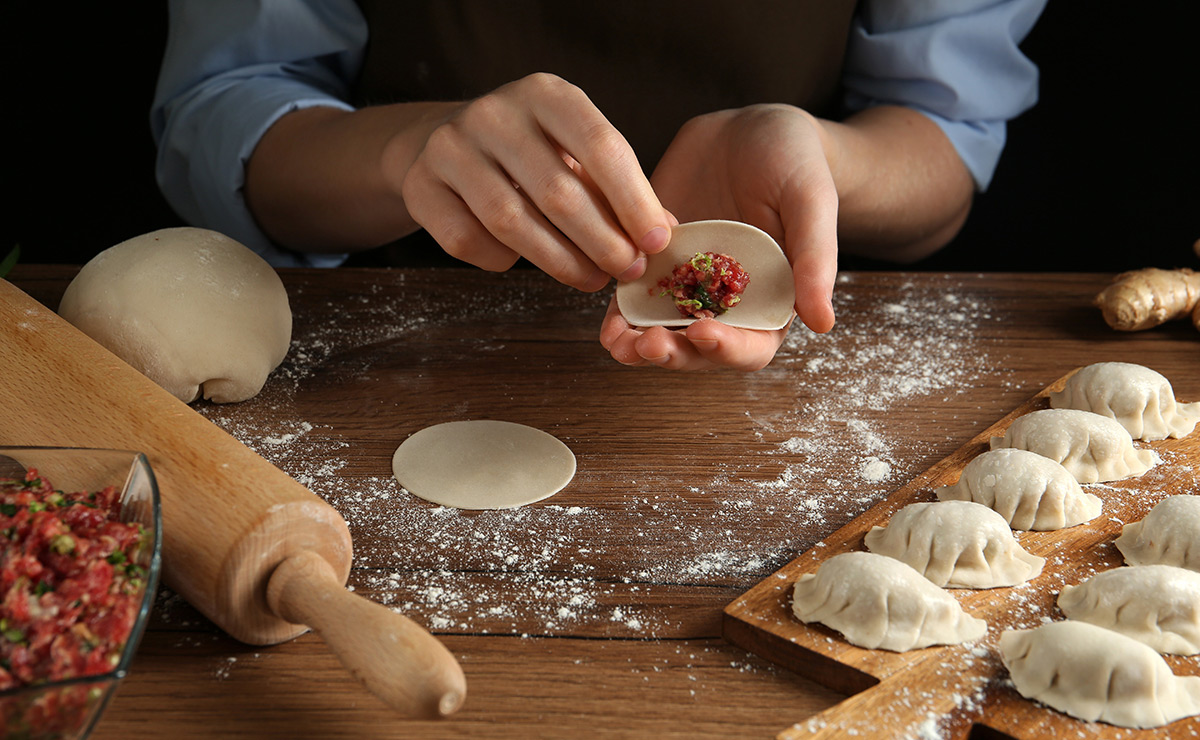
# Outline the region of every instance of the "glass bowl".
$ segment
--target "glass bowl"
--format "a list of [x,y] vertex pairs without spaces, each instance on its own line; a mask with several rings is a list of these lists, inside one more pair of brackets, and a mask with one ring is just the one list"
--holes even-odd
[[[148,621],[157,590],[161,566],[161,516],[159,495],[154,475],[145,456],[138,452],[98,449],[0,446],[0,479],[21,479],[32,467],[59,492],[98,491],[112,485],[120,491],[120,521],[139,523],[148,533],[151,547],[142,547],[134,564],[145,570],[140,592],[134,592],[137,608],[132,627],[114,667],[103,673],[22,686],[0,692],[0,737],[13,740],[78,740],[88,736],[128,670]],[[7,595],[0,592],[0,601]]]

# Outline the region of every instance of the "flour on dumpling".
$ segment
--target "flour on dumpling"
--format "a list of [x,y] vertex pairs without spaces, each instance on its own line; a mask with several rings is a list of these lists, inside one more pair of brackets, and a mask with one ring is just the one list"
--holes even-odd
[[1170,382],[1158,372],[1140,365],[1121,362],[1105,362],[1086,366],[1069,378],[1062,391],[1050,393],[1050,407],[1088,411],[1115,419],[1136,439],[1155,440],[1184,437],[1191,433],[1200,419],[1200,402],[1181,404],[1176,401]]
[[1131,638],[1088,623],[1070,620],[1046,624],[1035,629],[1005,631],[999,639],[999,652],[1017,690],[1022,696],[1042,702],[1073,717],[1130,728],[1159,727],[1200,712],[1200,676],[1176,676],[1160,655],[1151,648]]
[[1056,603],[1067,617],[1116,631],[1138,640],[1161,653],[1192,655],[1200,653],[1200,573],[1171,565],[1144,565],[1121,567],[1099,573],[1078,585],[1064,587]]
[[986,623],[967,614],[953,596],[934,585],[910,567],[894,559],[865,552],[850,552],[833,556],[821,564],[816,573],[802,575],[795,584],[793,594],[793,612],[801,621],[822,623],[842,633],[851,644],[870,649],[879,648],[899,652],[940,644],[955,644],[980,639],[986,632]]
[[1154,451],[1135,448],[1130,434],[1115,420],[1095,413],[1071,409],[1042,409],[1019,417],[1012,422],[1003,437],[993,437],[990,442],[991,449],[1013,448],[1031,451],[1059,462],[1081,483],[1105,482],[1140,476],[1153,467],[1160,460]]
[[1132,565],[1163,564],[1187,568],[1191,570],[1200,571],[1200,496],[1181,494],[1167,497],[1157,504],[1143,520],[1125,525],[1115,543],[1127,562]]
[[973,501],[988,507],[1002,516],[1012,528],[1022,530],[1054,530],[1077,525],[1095,519],[1102,511],[1101,501],[1097,496],[1083,491],[1074,476],[1058,462],[1032,452],[1016,449],[1003,448],[985,452],[971,460],[965,467],[956,483],[936,489],[934,494],[942,501]]
[[1041,574],[1045,560],[1024,550],[1015,539],[1008,524],[1001,515],[978,503],[963,501],[910,504],[896,513],[886,527],[873,527],[863,540],[871,552],[898,559],[912,567],[938,586],[961,587],[982,589],[1017,585]]

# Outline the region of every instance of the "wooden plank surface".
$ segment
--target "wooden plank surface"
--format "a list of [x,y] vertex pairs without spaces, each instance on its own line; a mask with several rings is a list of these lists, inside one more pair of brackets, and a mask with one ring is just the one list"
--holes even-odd
[[[980,590],[951,589],[969,614],[987,621],[989,633],[975,644],[933,647],[901,653],[859,648],[846,642],[837,632],[818,624],[805,624],[792,616],[791,587],[802,574],[815,572],[822,562],[840,553],[865,550],[862,539],[874,526],[884,527],[896,512],[911,503],[937,500],[933,489],[957,481],[965,464],[989,448],[989,439],[1002,436],[1013,419],[1049,406],[1048,393],[1062,389],[1068,373],[963,446],[731,603],[725,610],[725,636],[733,642],[833,688],[857,694],[782,734],[782,738],[833,737],[851,727],[876,728],[882,716],[892,725],[919,727],[932,716],[947,736],[967,736],[977,725],[1012,738],[1027,740],[1085,733],[1088,738],[1195,738],[1200,730],[1200,719],[1181,720],[1161,729],[1139,731],[1080,721],[1023,699],[1004,680],[1008,674],[999,661],[996,644],[1003,630],[1032,628],[1049,619],[1064,619],[1054,602],[1063,586],[1078,584],[1096,573],[1124,564],[1113,543],[1125,523],[1141,520],[1162,498],[1177,494],[1200,495],[1200,432],[1184,438],[1136,444],[1157,451],[1163,462],[1139,478],[1084,486],[1104,502],[1101,516],[1085,524],[1050,532],[1021,531],[1013,533],[1024,549],[1047,560],[1041,575],[1017,587]],[[1165,656],[1177,675],[1200,675],[1200,657]]]
[[[1100,360],[1141,361],[1171,378],[1181,399],[1200,400],[1200,335],[1183,322],[1134,336],[1111,332],[1088,303],[1108,275],[852,273],[840,277],[835,300],[839,324],[828,336],[794,328],[773,364],[761,372],[685,374],[619,366],[596,341],[608,295],[581,295],[530,271],[283,270],[295,318],[292,350],[257,398],[231,406],[197,405],[199,411],[329,502],[348,520],[355,546],[350,585],[432,629],[461,661],[470,687],[465,707],[444,723],[411,722],[389,712],[351,679],[311,634],[269,649],[244,646],[225,636],[176,596],[164,594],[137,661],[93,737],[529,737],[769,737],[838,703],[843,696],[720,639],[723,607],[946,456],[1073,367]],[[579,473],[563,493],[515,512],[465,513],[435,508],[406,496],[390,478],[390,455],[406,436],[434,422],[492,417],[537,426],[562,438],[579,457]],[[9,278],[44,304],[55,307],[73,269],[22,265]],[[35,442],[4,426],[5,441]]]

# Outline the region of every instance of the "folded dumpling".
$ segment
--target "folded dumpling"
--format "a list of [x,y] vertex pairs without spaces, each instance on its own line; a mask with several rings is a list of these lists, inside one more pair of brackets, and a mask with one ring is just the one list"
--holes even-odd
[[1119,362],[1101,362],[1084,367],[1068,379],[1063,390],[1049,394],[1051,407],[1089,411],[1115,419],[1136,439],[1153,440],[1184,437],[1191,433],[1200,419],[1200,402],[1177,404],[1171,384],[1162,374],[1138,364]]
[[1115,420],[1095,413],[1071,409],[1042,409],[1019,417],[1011,423],[1003,437],[992,437],[990,444],[991,449],[1008,448],[1024,449],[1044,456],[1062,464],[1081,483],[1113,481],[1142,475],[1158,462],[1158,455],[1151,450],[1139,450],[1134,447],[1131,435]]
[[1155,506],[1143,520],[1125,525],[1115,543],[1129,565],[1165,564],[1200,571],[1200,496],[1185,494],[1167,496]]
[[910,504],[896,513],[886,527],[873,527],[863,540],[870,551],[903,561],[938,586],[961,587],[983,589],[1020,584],[1040,574],[1046,560],[1024,550],[1015,539],[1009,525],[1000,514],[981,504],[964,500]]
[[1076,718],[1131,728],[1153,728],[1200,713],[1200,676],[1176,676],[1160,655],[1151,648],[1131,638],[1088,623],[1069,620],[1046,624],[1034,629],[1004,631],[999,640],[1000,658],[1010,673],[1016,690],[1024,697],[1037,700]]
[[1200,573],[1169,565],[1143,565],[1117,568],[1100,573],[1078,585],[1064,587],[1057,601],[1059,607],[1068,618],[1093,624],[1122,633],[1139,641],[1162,653],[1189,655],[1200,653]]
[[982,453],[968,463],[955,484],[935,489],[935,495],[942,501],[956,500],[973,501],[988,507],[1002,516],[1011,528],[1023,530],[1054,530],[1077,525],[1095,518],[1101,513],[1101,501],[1097,496],[1084,492],[1072,474],[1058,462],[1026,450],[1003,448]]
[[907,565],[891,558],[864,552],[850,552],[833,556],[821,564],[816,573],[803,575],[794,585],[793,612],[803,622],[820,622],[842,633],[851,644],[870,649],[879,648],[899,652],[940,644],[956,644],[978,639],[986,633],[986,623],[967,614],[953,596],[934,585]]

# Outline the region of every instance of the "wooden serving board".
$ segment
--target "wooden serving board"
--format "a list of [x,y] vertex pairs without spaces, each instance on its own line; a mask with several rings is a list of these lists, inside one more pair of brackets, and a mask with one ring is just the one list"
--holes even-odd
[[[1073,370],[974,438],[970,442],[727,605],[723,617],[724,638],[760,656],[851,696],[820,714],[781,732],[779,739],[847,737],[1005,737],[1027,740],[1054,737],[1077,737],[1133,740],[1200,738],[1200,717],[1181,720],[1162,728],[1141,731],[1081,721],[1022,697],[1013,688],[995,647],[1002,631],[1065,618],[1054,604],[1063,586],[1079,583],[1095,573],[1122,565],[1123,559],[1113,543],[1124,524],[1142,519],[1156,503],[1171,494],[1200,494],[1200,428],[1184,439],[1135,444],[1156,449],[1163,461],[1141,478],[1084,486],[1104,501],[1101,517],[1076,527],[1050,532],[1014,532],[1024,549],[1048,559],[1042,575],[1021,586],[978,591],[953,589],[967,612],[988,622],[988,634],[976,644],[931,647],[902,653],[858,648],[824,625],[803,623],[791,613],[792,586],[800,575],[815,571],[823,560],[845,551],[864,550],[863,537],[873,526],[884,526],[895,512],[912,502],[936,500],[933,489],[956,481],[966,463],[989,448],[989,439],[1002,435],[1014,418],[1047,406],[1049,392],[1060,390]],[[1200,657],[1165,656],[1175,674],[1200,675]]]

